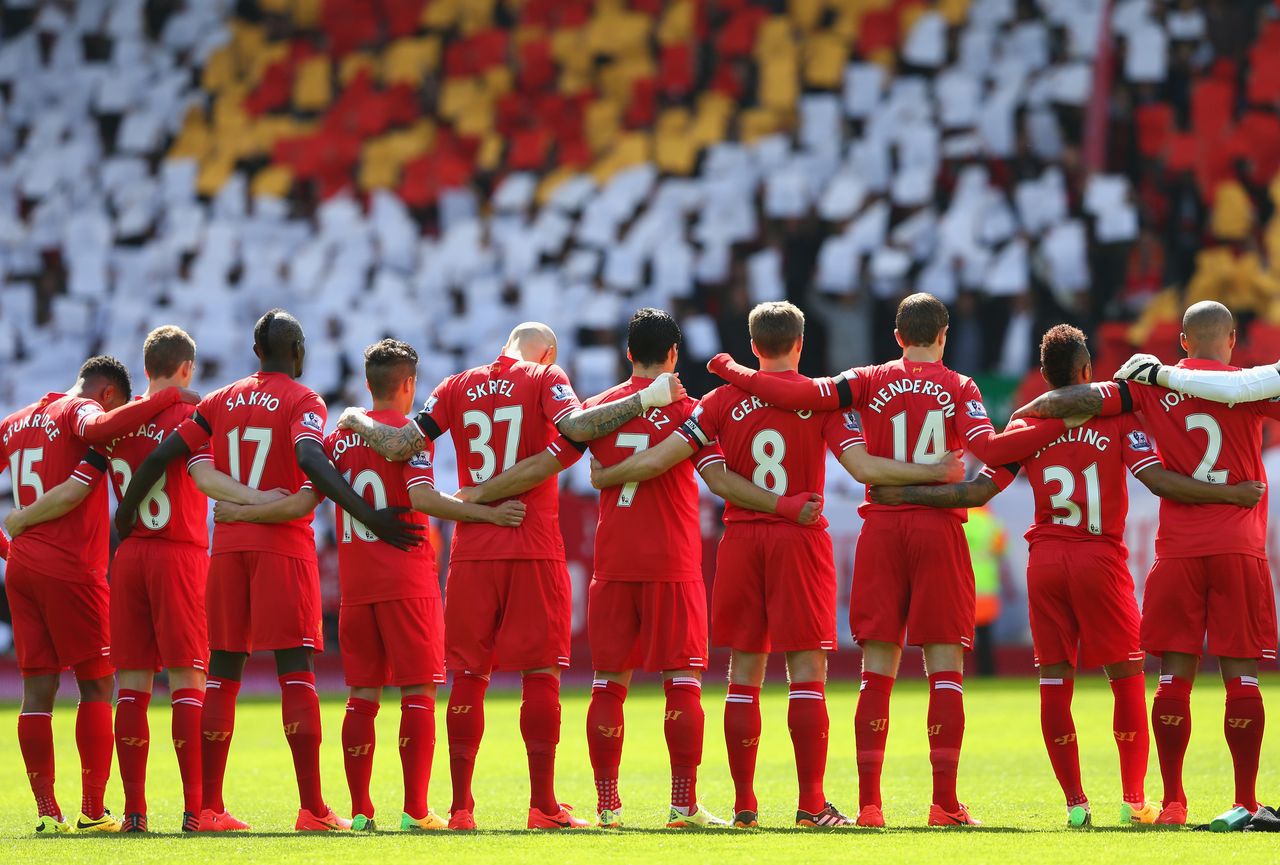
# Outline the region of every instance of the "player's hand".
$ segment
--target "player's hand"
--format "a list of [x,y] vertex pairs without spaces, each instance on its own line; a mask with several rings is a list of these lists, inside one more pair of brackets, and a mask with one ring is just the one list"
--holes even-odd
[[1036,399],[1033,401],[1019,408],[1012,413],[1010,421],[1028,418],[1042,418]]
[[214,520],[218,523],[243,522],[245,506],[236,503],[221,501],[216,501],[214,507]]
[[410,509],[402,507],[389,507],[375,510],[373,517],[365,523],[366,527],[381,540],[401,550],[410,550],[422,543],[425,529],[423,525],[406,521],[402,518],[405,514],[410,513]]
[[868,496],[871,501],[878,504],[889,505],[900,505],[905,503],[905,498],[902,492],[902,488],[893,486],[872,486],[868,488]]
[[454,497],[461,501],[470,503],[475,501],[477,488],[475,487],[464,487],[454,493]]
[[817,493],[804,492],[787,496],[779,497],[775,509],[776,514],[798,524],[807,526],[816,523],[821,516],[823,499]]
[[127,511],[123,508],[117,508],[113,521],[118,537],[122,541],[131,535],[136,519],[136,511]]
[[1158,384],[1157,376],[1162,365],[1159,359],[1153,355],[1147,354],[1135,354],[1120,367],[1112,377],[1116,380],[1134,381],[1146,384]]
[[603,475],[605,468],[599,460],[592,458],[590,466],[590,480],[593,487],[598,490],[602,490],[607,487],[603,482],[604,478]]
[[4,527],[10,538],[17,538],[25,529],[25,521],[22,515],[22,509],[15,508],[8,513],[3,522]]
[[731,355],[724,352],[720,352],[713,356],[707,363],[707,371],[722,378],[721,373],[733,359]]
[[965,468],[962,450],[953,450],[943,456],[936,465],[938,474],[937,480],[941,483],[956,483],[964,480]]
[[493,516],[491,521],[494,525],[513,528],[518,527],[523,523],[528,507],[521,501],[511,500],[502,503],[492,508]]
[[343,412],[339,418],[337,424],[337,429],[343,429],[352,430],[356,429],[360,419],[367,418],[367,413],[365,409],[360,407],[348,407]]
[[270,504],[288,497],[292,494],[290,490],[280,487],[267,490],[262,490],[256,491],[254,505],[263,505]]
[[184,403],[190,405],[198,405],[202,399],[200,393],[191,388],[178,388],[180,403]]
[[687,393],[677,374],[671,373],[663,373],[650,384],[640,392],[642,408],[646,410],[657,407],[664,407],[685,398]]
[[1244,481],[1230,486],[1233,496],[1233,503],[1244,508],[1253,508],[1259,503],[1266,491],[1266,484],[1255,481]]

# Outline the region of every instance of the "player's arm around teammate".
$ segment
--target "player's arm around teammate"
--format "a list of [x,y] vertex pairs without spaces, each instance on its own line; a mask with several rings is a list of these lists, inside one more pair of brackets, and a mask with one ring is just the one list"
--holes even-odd
[[89,496],[93,488],[75,479],[67,479],[40,496],[33,504],[23,508],[16,508],[7,515],[4,521],[4,527],[10,537],[16,538],[24,531],[36,525],[56,519],[72,511]]

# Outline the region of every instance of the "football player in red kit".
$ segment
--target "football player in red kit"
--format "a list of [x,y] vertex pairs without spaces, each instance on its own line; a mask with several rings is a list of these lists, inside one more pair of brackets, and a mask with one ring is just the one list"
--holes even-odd
[[[16,533],[8,560],[5,587],[12,615],[15,647],[23,679],[23,701],[18,727],[19,742],[39,814],[37,833],[69,832],[54,794],[54,758],[51,719],[60,671],[73,668],[81,694],[75,733],[81,757],[83,791],[81,813],[74,825],[80,831],[118,831],[121,825],[102,805],[112,757],[111,699],[114,685],[109,632],[109,594],[106,578],[109,550],[109,517],[106,486],[100,482],[108,468],[105,455],[90,446],[101,446],[179,401],[193,402],[196,395],[173,388],[129,404],[131,386],[127,369],[112,357],[94,357],[84,363],[75,386],[65,394],[52,393],[0,421],[0,467],[10,470],[15,504],[20,508],[33,507],[31,528],[24,531],[21,514],[8,526]],[[62,486],[41,515],[35,511],[37,499],[69,480],[82,487]]]
[[[346,772],[352,799],[352,829],[375,832],[375,809],[369,793],[375,743],[375,723],[383,686],[395,686],[401,690],[400,753],[403,773],[404,802],[400,823],[401,830],[436,830],[448,825],[427,806],[434,743],[436,686],[445,682],[443,614],[433,548],[429,543],[404,551],[382,542],[351,515],[338,508],[339,565],[341,601],[339,639],[346,678],[350,691],[342,734]],[[435,491],[431,444],[405,462],[391,462],[375,453],[356,432],[335,431],[326,438],[326,450],[339,471],[371,505],[413,508],[413,521],[427,528],[426,516],[515,527],[523,521],[525,505],[509,501],[495,508],[466,503]],[[372,419],[394,426],[406,425],[416,390],[417,353],[406,343],[387,338],[365,350],[365,381],[373,399]],[[219,503],[215,511],[220,522],[286,522],[312,512],[320,499],[308,487],[287,499],[264,506],[241,506]]]
[[[964,729],[963,658],[972,644],[975,616],[974,579],[962,524],[966,511],[880,505],[869,501],[860,508],[865,521],[857,543],[850,607],[852,635],[863,647],[863,678],[856,719],[860,789],[859,825],[884,826],[879,780],[888,730],[889,698],[899,665],[904,637],[923,649],[930,685],[928,728],[934,783],[929,825],[946,826],[976,823],[956,797],[957,771]],[[1062,432],[1063,424],[995,433],[975,383],[942,365],[948,325],[948,309],[933,296],[921,293],[904,298],[897,311],[895,335],[904,355],[899,361],[847,371],[833,379],[782,378],[762,375],[720,356],[712,360],[711,371],[770,404],[791,410],[829,410],[851,406],[859,411],[869,454],[930,465],[961,446],[993,465],[1024,457]]]
[[[727,470],[718,446],[710,445],[651,480],[604,489],[595,541],[595,562],[587,603],[588,631],[594,671],[591,703],[587,714],[587,737],[597,791],[597,821],[602,828],[619,828],[623,821],[618,775],[624,740],[624,703],[634,669],[663,673],[666,698],[664,730],[671,764],[671,799],[667,820],[669,829],[727,825],[699,804],[695,782],[702,755],[704,716],[700,699],[708,646],[706,592],[701,570],[701,520],[695,467],[712,491],[739,506],[815,523],[820,514],[821,501],[807,491],[784,499]],[[634,314],[629,324],[627,346],[633,377],[584,403],[587,408],[628,398],[676,367],[682,335],[675,319],[664,311],[645,307]],[[653,409],[625,423],[616,432],[588,443],[596,460],[612,466],[671,437],[697,408],[697,401],[686,397],[667,407]],[[521,461],[513,468],[460,494],[474,501],[495,501],[533,488],[555,474],[584,447],[562,437],[546,451]],[[662,538],[663,542],[637,548],[634,537]]]
[[[449,827],[462,830],[475,828],[471,778],[484,727],[483,701],[492,669],[519,670],[522,674],[521,732],[525,742],[530,776],[530,806],[527,824],[530,829],[580,828],[588,824],[561,805],[554,788],[555,753],[560,731],[559,674],[568,665],[572,608],[571,587],[558,520],[558,493],[551,478],[519,497],[529,511],[518,529],[464,522],[455,533],[446,590],[445,620],[446,666],[454,672],[448,720],[453,797]],[[583,410],[564,372],[556,364],[556,336],[546,325],[530,322],[514,328],[501,355],[492,363],[451,376],[438,386],[411,424],[399,427],[378,422],[359,409],[347,409],[338,427],[358,432],[376,452],[391,460],[408,460],[427,443],[450,430],[458,454],[459,485],[478,484],[547,448],[558,432],[575,441],[587,441],[609,433],[646,410],[667,405],[685,395],[675,376],[663,376],[628,398]]]
[[[911,504],[945,508],[980,507],[1024,470],[1036,498],[1034,521],[1026,536],[1030,546],[1027,579],[1031,629],[1040,676],[1041,722],[1045,746],[1066,799],[1069,826],[1080,827],[1093,822],[1089,801],[1083,790],[1075,725],[1071,708],[1076,667],[1103,666],[1114,694],[1113,734],[1119,751],[1123,799],[1120,824],[1154,823],[1161,808],[1146,801],[1144,788],[1149,746],[1138,609],[1123,536],[1128,506],[1126,469],[1158,496],[1179,502],[1221,502],[1249,509],[1263,493],[1262,485],[1248,480],[1229,486],[1206,483],[1165,470],[1142,425],[1132,416],[1069,420],[1068,431],[1020,463],[989,467],[969,483],[929,487],[873,488],[871,499],[882,504]],[[1093,370],[1083,332],[1066,324],[1049,329],[1041,342],[1041,371],[1051,388],[1090,383]],[[1044,420],[1014,421],[1010,427],[1044,424]]]
[[[1190,694],[1207,634],[1208,653],[1217,656],[1226,691],[1224,732],[1234,763],[1236,805],[1257,812],[1256,781],[1265,715],[1257,679],[1258,660],[1276,658],[1276,611],[1266,550],[1267,510],[1265,501],[1249,510],[1226,504],[1191,504],[1162,500],[1153,564],[1144,591],[1141,634],[1143,649],[1161,656],[1161,678],[1152,707],[1152,724],[1164,783],[1163,810],[1156,822],[1179,826],[1187,821],[1187,799],[1182,784],[1182,765],[1191,732]],[[1280,417],[1280,402],[1248,402],[1232,408],[1191,395],[1198,376],[1232,373],[1247,378],[1229,364],[1236,337],[1233,316],[1223,304],[1207,301],[1191,305],[1184,314],[1181,342],[1189,357],[1177,365],[1182,391],[1167,390],[1158,383],[1170,380],[1171,370],[1149,363],[1130,363],[1119,373],[1134,380],[1051,391],[1014,415],[1036,417],[1083,413],[1107,415],[1139,410],[1160,447],[1163,459],[1171,469],[1212,484],[1266,481],[1260,453],[1263,419]],[[1211,378],[1205,390],[1216,391]]]
[[[337,817],[323,800],[319,768],[321,728],[311,655],[323,649],[317,564],[309,514],[280,526],[222,522],[215,528],[206,599],[211,654],[202,722],[204,782],[199,830],[220,831],[248,828],[227,812],[223,799],[223,781],[234,724],[234,708],[245,661],[253,650],[274,650],[281,691],[285,734],[292,752],[301,805],[295,827],[300,831],[343,829],[350,823]],[[188,457],[208,445],[208,454],[196,454],[194,462],[210,461],[218,471],[255,490],[299,490],[306,480],[343,506],[381,539],[408,549],[421,541],[421,527],[400,521],[401,509],[370,507],[337,472],[323,449],[325,407],[318,395],[295,380],[301,375],[305,349],[302,329],[294,317],[280,310],[271,310],[256,322],[253,347],[261,363],[261,371],[210,394],[135,470],[116,515],[116,526],[123,538],[131,533],[143,502],[173,460]]]
[[[761,728],[759,698],[769,652],[785,652],[790,682],[789,726],[795,752],[799,791],[796,826],[842,826],[849,821],[826,799],[823,785],[827,752],[828,717],[825,700],[826,654],[836,649],[836,577],[831,543],[825,519],[800,527],[778,514],[740,508],[730,502],[725,511],[726,531],[719,548],[711,611],[712,645],[731,647],[730,684],[725,716],[725,734],[736,793],[734,826],[747,828],[758,823],[758,805],[754,789],[754,772]],[[731,385],[710,392],[675,436],[614,466],[595,470],[593,481],[599,488],[646,481],[717,441],[729,468],[780,497],[822,495],[828,449],[863,483],[920,483],[960,479],[960,464],[944,452],[941,464],[919,465],[868,456],[856,418],[839,412],[785,412]],[[784,381],[802,380],[796,371],[803,344],[804,314],[789,302],[757,305],[749,317],[750,336],[764,377]]]

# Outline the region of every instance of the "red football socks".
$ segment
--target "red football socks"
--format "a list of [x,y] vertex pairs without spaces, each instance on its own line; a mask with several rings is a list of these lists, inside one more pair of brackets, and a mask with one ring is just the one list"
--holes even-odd
[[798,785],[798,809],[811,813],[818,813],[826,806],[823,785],[828,748],[829,720],[825,699],[824,683],[820,681],[807,682],[791,682],[789,691],[788,726],[794,748]]
[[201,733],[204,691],[197,689],[177,689],[171,694],[172,708],[171,733],[183,786],[184,810],[198,816],[202,809],[202,762]]
[[236,701],[241,682],[210,675],[207,681],[201,723],[202,740],[201,744],[203,773],[202,788],[202,808],[221,813],[226,811],[223,795],[223,784],[229,750],[234,729]]
[[54,793],[55,767],[51,713],[32,713],[19,714],[17,727],[19,744],[29,781],[37,806],[39,816],[54,816],[61,821],[62,815]]
[[1064,794],[1068,807],[1086,803],[1087,799],[1082,789],[1077,737],[1071,706],[1074,688],[1074,680],[1061,678],[1040,678],[1040,714],[1042,735],[1052,768]]
[[616,682],[598,679],[593,681],[586,722],[587,740],[597,793],[597,810],[617,810],[622,806],[618,790],[618,771],[623,747],[624,725],[624,704],[628,688]]
[[473,811],[475,804],[472,794],[472,781],[477,753],[484,733],[484,700],[489,681],[488,677],[462,673],[455,673],[448,705],[447,727],[452,785],[451,812],[462,810]]
[[1149,757],[1150,741],[1146,707],[1145,677],[1141,673],[1119,678],[1111,681],[1114,700],[1113,723],[1113,734],[1118,748],[1123,798],[1125,802],[1139,806],[1145,803],[1145,779]]
[[1167,806],[1171,802],[1187,803],[1182,783],[1182,767],[1191,732],[1191,716],[1190,697],[1192,681],[1161,674],[1159,684],[1152,703],[1151,725],[1157,748],[1159,762],[1164,787],[1163,804]]
[[399,732],[399,740],[404,786],[404,800],[403,811],[415,819],[423,819],[429,810],[428,798],[429,786],[435,742],[435,697],[424,695],[403,696],[401,703],[401,722]]
[[112,708],[110,702],[82,701],[78,707],[76,722],[76,739],[82,767],[82,813],[93,820],[104,814],[104,795],[110,773],[113,749]]
[[1256,782],[1265,723],[1265,711],[1256,676],[1243,676],[1226,681],[1224,732],[1234,765],[1236,803],[1255,813],[1259,807],[1256,795]]
[[889,726],[890,697],[895,681],[893,677],[863,671],[860,691],[855,714],[855,737],[859,783],[859,808],[871,805],[882,807],[880,783]]
[[933,773],[933,803],[952,814],[960,809],[956,793],[957,773],[964,733],[965,719],[963,700],[963,674],[957,671],[935,673],[929,677],[930,691],[927,718],[931,762]]
[[115,722],[115,740],[119,763],[121,779],[125,795],[124,814],[146,814],[145,784],[149,747],[149,729],[147,713],[151,697],[150,693],[122,688],[117,695]]
[[705,723],[705,716],[701,702],[701,681],[694,676],[676,676],[663,682],[666,698],[664,730],[671,766],[671,806],[681,809],[691,809],[697,805],[697,775],[703,752]]
[[731,683],[728,688],[724,716],[724,731],[731,775],[735,786],[735,812],[758,811],[758,804],[754,790],[754,778],[759,744],[762,728],[759,699],[761,688]]
[[322,794],[320,772],[320,753],[322,733],[319,703],[314,674],[309,672],[293,672],[278,677],[282,696],[282,718],[286,737],[292,754],[299,793],[300,807],[322,817],[328,810]]
[[371,819],[374,815],[374,807],[370,797],[370,784],[376,740],[375,723],[380,704],[372,701],[351,697],[347,702],[341,736],[344,754],[344,766],[351,797],[351,816],[362,815]]
[[561,714],[559,678],[549,673],[534,673],[523,676],[520,727],[526,748],[530,780],[530,806],[550,815],[558,814],[560,807],[555,792],[555,755],[560,736]]

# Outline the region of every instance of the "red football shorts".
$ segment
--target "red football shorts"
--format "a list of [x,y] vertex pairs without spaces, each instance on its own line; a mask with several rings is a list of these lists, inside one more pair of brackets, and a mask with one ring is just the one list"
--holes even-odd
[[836,601],[836,574],[830,536],[823,530],[769,523],[729,522],[718,548],[716,574],[712,590],[711,628],[713,645],[757,653],[820,650],[837,650]]
[[318,568],[314,558],[304,559],[263,551],[221,552],[211,556],[206,597],[210,649],[231,652],[247,652],[305,647],[318,652],[323,651],[323,636]]
[[588,635],[594,670],[610,672],[639,669],[651,672],[706,668],[708,644],[706,587],[702,581],[656,582],[593,580],[589,589],[587,613]]
[[90,680],[112,675],[109,623],[109,589],[105,583],[80,583],[44,576],[19,563],[10,562],[5,573],[5,588],[11,614],[17,659],[22,677],[55,675],[67,668],[74,668],[77,679]]
[[962,523],[949,513],[925,509],[913,509],[896,512],[874,511],[868,514],[857,541],[850,604],[850,624],[854,639],[860,643],[868,640],[901,645],[906,637],[911,645],[938,644],[958,644],[971,649],[975,622],[975,592],[974,577]]
[[206,669],[209,643],[205,605],[205,593],[210,558],[204,548],[157,538],[129,538],[120,545],[112,562],[110,620],[113,638],[112,661],[119,670],[157,669],[161,667]]
[[448,570],[445,599],[445,627],[446,667],[453,669],[484,675],[494,670],[526,670],[569,666],[572,617],[571,579],[564,561],[534,560],[453,561]]
[[1105,541],[1041,540],[1030,546],[1027,576],[1030,622],[1037,664],[1041,666],[1066,662],[1084,668],[1144,660],[1139,638],[1139,614],[1132,580],[1125,558],[1113,544]]
[[347,687],[353,688],[400,687],[445,683],[444,654],[444,625],[443,604],[437,596],[341,606],[339,620],[339,640]]
[[1218,657],[1276,659],[1277,620],[1270,570],[1266,559],[1240,554],[1223,554],[1203,557],[1157,559],[1148,575],[1142,607],[1141,640],[1143,648],[1153,654],[1172,652],[1201,655],[1207,633],[1209,654]]

